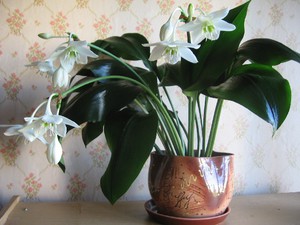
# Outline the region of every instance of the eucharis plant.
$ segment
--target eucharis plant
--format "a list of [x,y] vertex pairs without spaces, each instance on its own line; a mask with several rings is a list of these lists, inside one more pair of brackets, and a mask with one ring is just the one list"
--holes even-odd
[[[25,118],[25,124],[14,125],[7,129],[5,135],[22,135],[29,141],[39,140],[47,145],[47,156],[50,163],[59,164],[64,171],[61,140],[71,128],[82,126],[82,136],[85,146],[104,132],[111,154],[110,162],[100,182],[104,194],[113,204],[126,192],[141,170],[150,153],[154,149],[160,154],[200,157],[213,157],[214,144],[223,102],[228,100],[238,103],[272,125],[275,131],[282,125],[290,109],[291,93],[289,82],[273,67],[289,60],[300,62],[300,55],[278,41],[263,38],[248,40],[241,44],[244,33],[244,24],[249,1],[231,10],[225,9],[207,14],[189,4],[187,11],[180,7],[174,10],[167,22],[163,24],[160,30],[160,42],[151,43],[139,33],[127,33],[121,36],[115,36],[89,43],[80,40],[76,34],[68,33],[68,41],[59,46],[49,58],[44,61],[31,64],[52,77],[54,87],[62,90],[54,93],[35,110],[31,116]],[[178,86],[188,102],[187,127],[185,127],[173,104],[174,99],[168,94],[171,86]],[[216,104],[211,126],[208,126],[207,115],[209,104]],[[75,64],[86,64],[70,79],[70,74]],[[186,33],[186,40],[177,39],[178,33]],[[39,34],[44,39],[57,38],[48,34]],[[44,116],[37,117],[36,113],[45,107]],[[144,66],[133,66],[132,61],[141,61]],[[56,102],[56,112],[52,113],[51,102]],[[95,58],[88,63],[87,57]],[[158,63],[162,57],[164,63]],[[162,92],[166,97],[162,98]]]

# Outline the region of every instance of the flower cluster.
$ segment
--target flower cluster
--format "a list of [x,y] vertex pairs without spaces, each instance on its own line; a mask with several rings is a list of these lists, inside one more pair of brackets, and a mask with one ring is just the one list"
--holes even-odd
[[[94,53],[88,49],[87,42],[85,41],[81,41],[77,40],[77,42],[71,39],[77,37],[69,33],[69,41],[60,45],[51,55],[48,59],[32,63],[31,66],[37,66],[41,72],[47,72],[52,78],[52,83],[54,88],[64,88],[68,87],[69,83],[69,73],[73,70],[75,63],[80,64],[85,64],[88,62],[87,57],[92,57],[94,58],[99,57]],[[57,36],[52,36],[48,34],[43,33],[38,35],[44,39],[54,38]],[[55,67],[55,62],[58,61],[58,65],[59,66]]]
[[[192,63],[197,63],[198,61],[196,57],[190,49],[190,48],[197,49],[200,47],[200,43],[205,39],[213,40],[217,40],[219,36],[221,31],[233,31],[235,28],[235,26],[223,20],[227,15],[229,11],[228,9],[224,9],[208,14],[206,14],[199,9],[200,14],[197,18],[193,19],[187,16],[179,19],[174,22],[173,18],[176,12],[179,11],[182,13],[182,8],[176,8],[171,15],[166,23],[161,27],[160,34],[160,42],[149,44],[144,44],[144,46],[155,46],[150,56],[149,60],[152,61],[158,60],[159,58],[164,57],[167,62],[172,64],[176,64],[182,58]],[[187,42],[181,41],[176,38],[176,34],[177,30],[185,31],[190,32],[191,36],[191,40]],[[189,15],[193,15],[193,5],[189,5]],[[178,28],[177,26],[180,21],[186,21],[188,22]]]
[[[30,117],[25,117],[24,119],[26,123],[14,125],[7,129],[4,133],[6,136],[21,135],[27,140],[31,142],[37,139],[39,140],[47,146],[47,158],[50,163],[56,164],[60,161],[63,151],[58,137],[65,137],[67,132],[67,125],[78,128],[80,126],[64,116],[59,115],[59,107],[57,107],[57,112],[53,115],[51,108],[51,102],[54,97],[58,97],[60,93],[53,93],[48,99],[48,100],[41,103],[36,109]],[[71,40],[77,38],[70,34],[63,37],[68,37],[68,42],[61,44],[46,60],[34,62],[28,66],[37,66],[41,72],[46,72],[52,79],[52,86],[55,88],[65,88],[69,86],[69,73],[73,70],[75,63],[80,64],[85,64],[88,62],[87,58],[92,57],[94,58],[99,57],[89,49],[86,41]],[[44,114],[40,117],[36,117],[36,114],[43,105],[46,105]],[[48,39],[57,37],[45,33],[38,35],[42,38]]]

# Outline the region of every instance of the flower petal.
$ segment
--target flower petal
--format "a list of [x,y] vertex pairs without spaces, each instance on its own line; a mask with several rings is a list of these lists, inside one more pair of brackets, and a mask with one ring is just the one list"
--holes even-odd
[[64,124],[77,128],[81,127],[76,123],[70,119],[66,118],[68,117],[60,116],[62,119]]
[[62,124],[55,125],[54,130],[53,128],[53,132],[57,135],[61,137],[65,137],[67,132],[67,128],[65,124],[61,123]]
[[97,58],[99,56],[86,47],[78,47],[77,50],[80,55],[87,57]]
[[181,57],[188,61],[192,63],[197,63],[198,61],[196,57],[192,51],[188,48],[181,47],[180,49],[179,47],[179,50]]
[[4,135],[9,136],[20,135],[20,134],[19,130],[24,127],[24,125],[18,124],[14,125],[13,125],[7,129],[4,133]]
[[68,86],[69,84],[69,75],[67,71],[62,67],[59,67],[55,72],[53,75],[52,80],[53,86],[56,87],[63,88]]
[[217,29],[221,31],[231,31],[235,30],[236,26],[235,28],[235,25],[229,23],[223,20],[219,20],[221,21],[217,21],[215,24],[216,28]]
[[229,9],[228,8],[224,8],[226,9],[222,9],[217,11],[211,12],[210,14],[206,15],[212,19],[216,20],[220,20],[224,18],[228,15],[229,11]]
[[42,120],[47,123],[52,124],[61,124],[63,122],[63,118],[60,117],[62,116],[56,115],[48,115],[46,114],[42,116]]
[[162,45],[158,45],[154,47],[149,58],[150,61],[154,61],[160,59],[162,57],[165,50],[166,46]]

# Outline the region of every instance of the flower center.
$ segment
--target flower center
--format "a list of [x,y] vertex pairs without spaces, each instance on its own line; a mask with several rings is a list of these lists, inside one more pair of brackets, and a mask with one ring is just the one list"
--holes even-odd
[[215,31],[215,27],[213,23],[211,23],[213,22],[208,20],[203,22],[202,32],[205,33],[213,33]]
[[178,48],[177,46],[175,47],[167,47],[165,50],[164,54],[163,54],[165,59],[168,63],[173,64],[177,63],[180,59],[179,50],[178,52]]
[[67,56],[68,54],[68,58],[76,58],[78,54],[77,50],[75,49],[77,48],[71,47],[70,47]]

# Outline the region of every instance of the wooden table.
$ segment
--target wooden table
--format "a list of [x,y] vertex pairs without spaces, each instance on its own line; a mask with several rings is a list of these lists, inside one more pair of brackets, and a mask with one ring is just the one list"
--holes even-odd
[[[150,218],[145,210],[143,201],[127,202],[119,202],[112,206],[108,203],[84,202],[47,202],[28,203],[20,202],[18,196],[14,196],[11,200],[9,204],[0,211],[0,225],[94,225],[98,224],[105,225],[154,225],[158,224]],[[233,198],[230,206],[232,210],[230,214],[222,225],[300,225],[300,193],[289,193],[287,194],[276,194],[245,196],[237,196]]]

